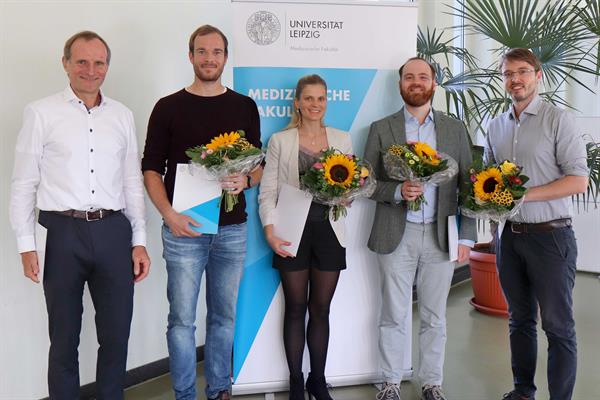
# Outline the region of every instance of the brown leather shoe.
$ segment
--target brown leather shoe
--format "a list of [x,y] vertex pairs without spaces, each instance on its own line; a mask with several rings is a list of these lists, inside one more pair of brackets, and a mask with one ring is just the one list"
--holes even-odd
[[229,392],[230,391],[225,390],[220,392],[217,398],[219,400],[230,400],[231,398]]

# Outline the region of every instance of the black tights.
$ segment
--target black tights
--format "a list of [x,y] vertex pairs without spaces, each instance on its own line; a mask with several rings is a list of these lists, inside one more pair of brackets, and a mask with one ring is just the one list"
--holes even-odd
[[[312,268],[307,270],[299,271],[280,271],[281,278],[285,301],[284,330],[283,334],[285,351],[288,365],[291,376],[299,376],[302,372],[302,363],[305,341],[305,318],[307,307],[309,312],[309,318],[306,336],[310,357],[311,374],[317,377],[324,376],[329,337],[329,316],[330,306],[337,284],[340,271],[322,271]],[[310,295],[308,293],[310,281]]]

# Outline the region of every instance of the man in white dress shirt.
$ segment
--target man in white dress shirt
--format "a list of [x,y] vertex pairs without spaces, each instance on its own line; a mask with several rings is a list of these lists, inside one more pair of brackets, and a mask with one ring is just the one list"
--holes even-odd
[[123,399],[127,350],[133,304],[133,284],[145,278],[149,271],[150,261],[146,251],[145,214],[143,188],[132,112],[120,103],[105,96],[100,90],[110,63],[110,49],[104,40],[94,32],[85,31],[73,35],[65,44],[62,62],[70,83],[64,91],[29,104],[24,110],[23,125],[17,140],[10,204],[10,220],[16,236],[25,276],[37,283],[40,275],[35,239],[35,208],[39,208],[39,223],[47,228],[46,252],[43,282],[49,321],[50,348],[49,352],[48,385],[50,399],[79,399],[78,347],[83,307],[81,299],[86,281],[94,304],[97,335],[99,343],[96,382],[96,399]]

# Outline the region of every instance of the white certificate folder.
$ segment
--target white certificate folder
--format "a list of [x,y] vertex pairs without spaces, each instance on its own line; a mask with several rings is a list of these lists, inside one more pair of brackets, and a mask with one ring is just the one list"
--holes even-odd
[[283,184],[278,197],[278,201],[275,212],[274,235],[282,239],[291,242],[290,247],[283,248],[294,256],[296,256],[308,214],[312,200],[312,196],[301,190],[286,184]]
[[460,216],[456,215],[449,215],[448,218],[448,240],[449,254],[449,258],[451,262],[458,260],[458,246],[459,236],[460,220]]
[[178,164],[176,174],[173,199],[173,208],[178,212],[189,216],[202,225],[199,227],[192,227],[192,229],[200,233],[216,234],[218,231],[220,210],[221,196],[222,190],[217,178],[212,175],[203,167],[190,164]]

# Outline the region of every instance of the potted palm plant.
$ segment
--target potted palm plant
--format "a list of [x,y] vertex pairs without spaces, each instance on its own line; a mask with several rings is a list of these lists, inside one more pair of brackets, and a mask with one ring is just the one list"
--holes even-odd
[[[539,94],[546,100],[560,106],[574,109],[563,96],[565,88],[573,85],[580,86],[593,93],[581,77],[586,75],[600,77],[600,5],[598,0],[562,1],[542,0],[457,0],[456,4],[448,7],[449,13],[463,21],[460,27],[464,33],[478,35],[490,44],[493,59],[497,60],[502,52],[509,48],[521,47],[531,49],[542,62],[545,91]],[[419,29],[417,41],[417,54],[436,66],[436,82],[445,94],[446,113],[464,121],[473,138],[479,133],[486,135],[486,123],[492,118],[507,110],[510,105],[510,98],[505,94],[500,75],[495,63],[483,65],[468,48],[453,46],[454,38],[446,39],[446,31]],[[471,302],[478,310],[497,315],[507,315],[507,306],[501,291],[497,276],[493,243],[484,243],[477,246],[471,253],[470,265],[475,298]],[[586,210],[590,198],[596,202],[600,187],[600,144],[590,141],[587,145],[590,173],[587,194],[573,198],[578,210]],[[451,57],[455,57],[462,61],[463,69],[457,73],[447,66]]]

